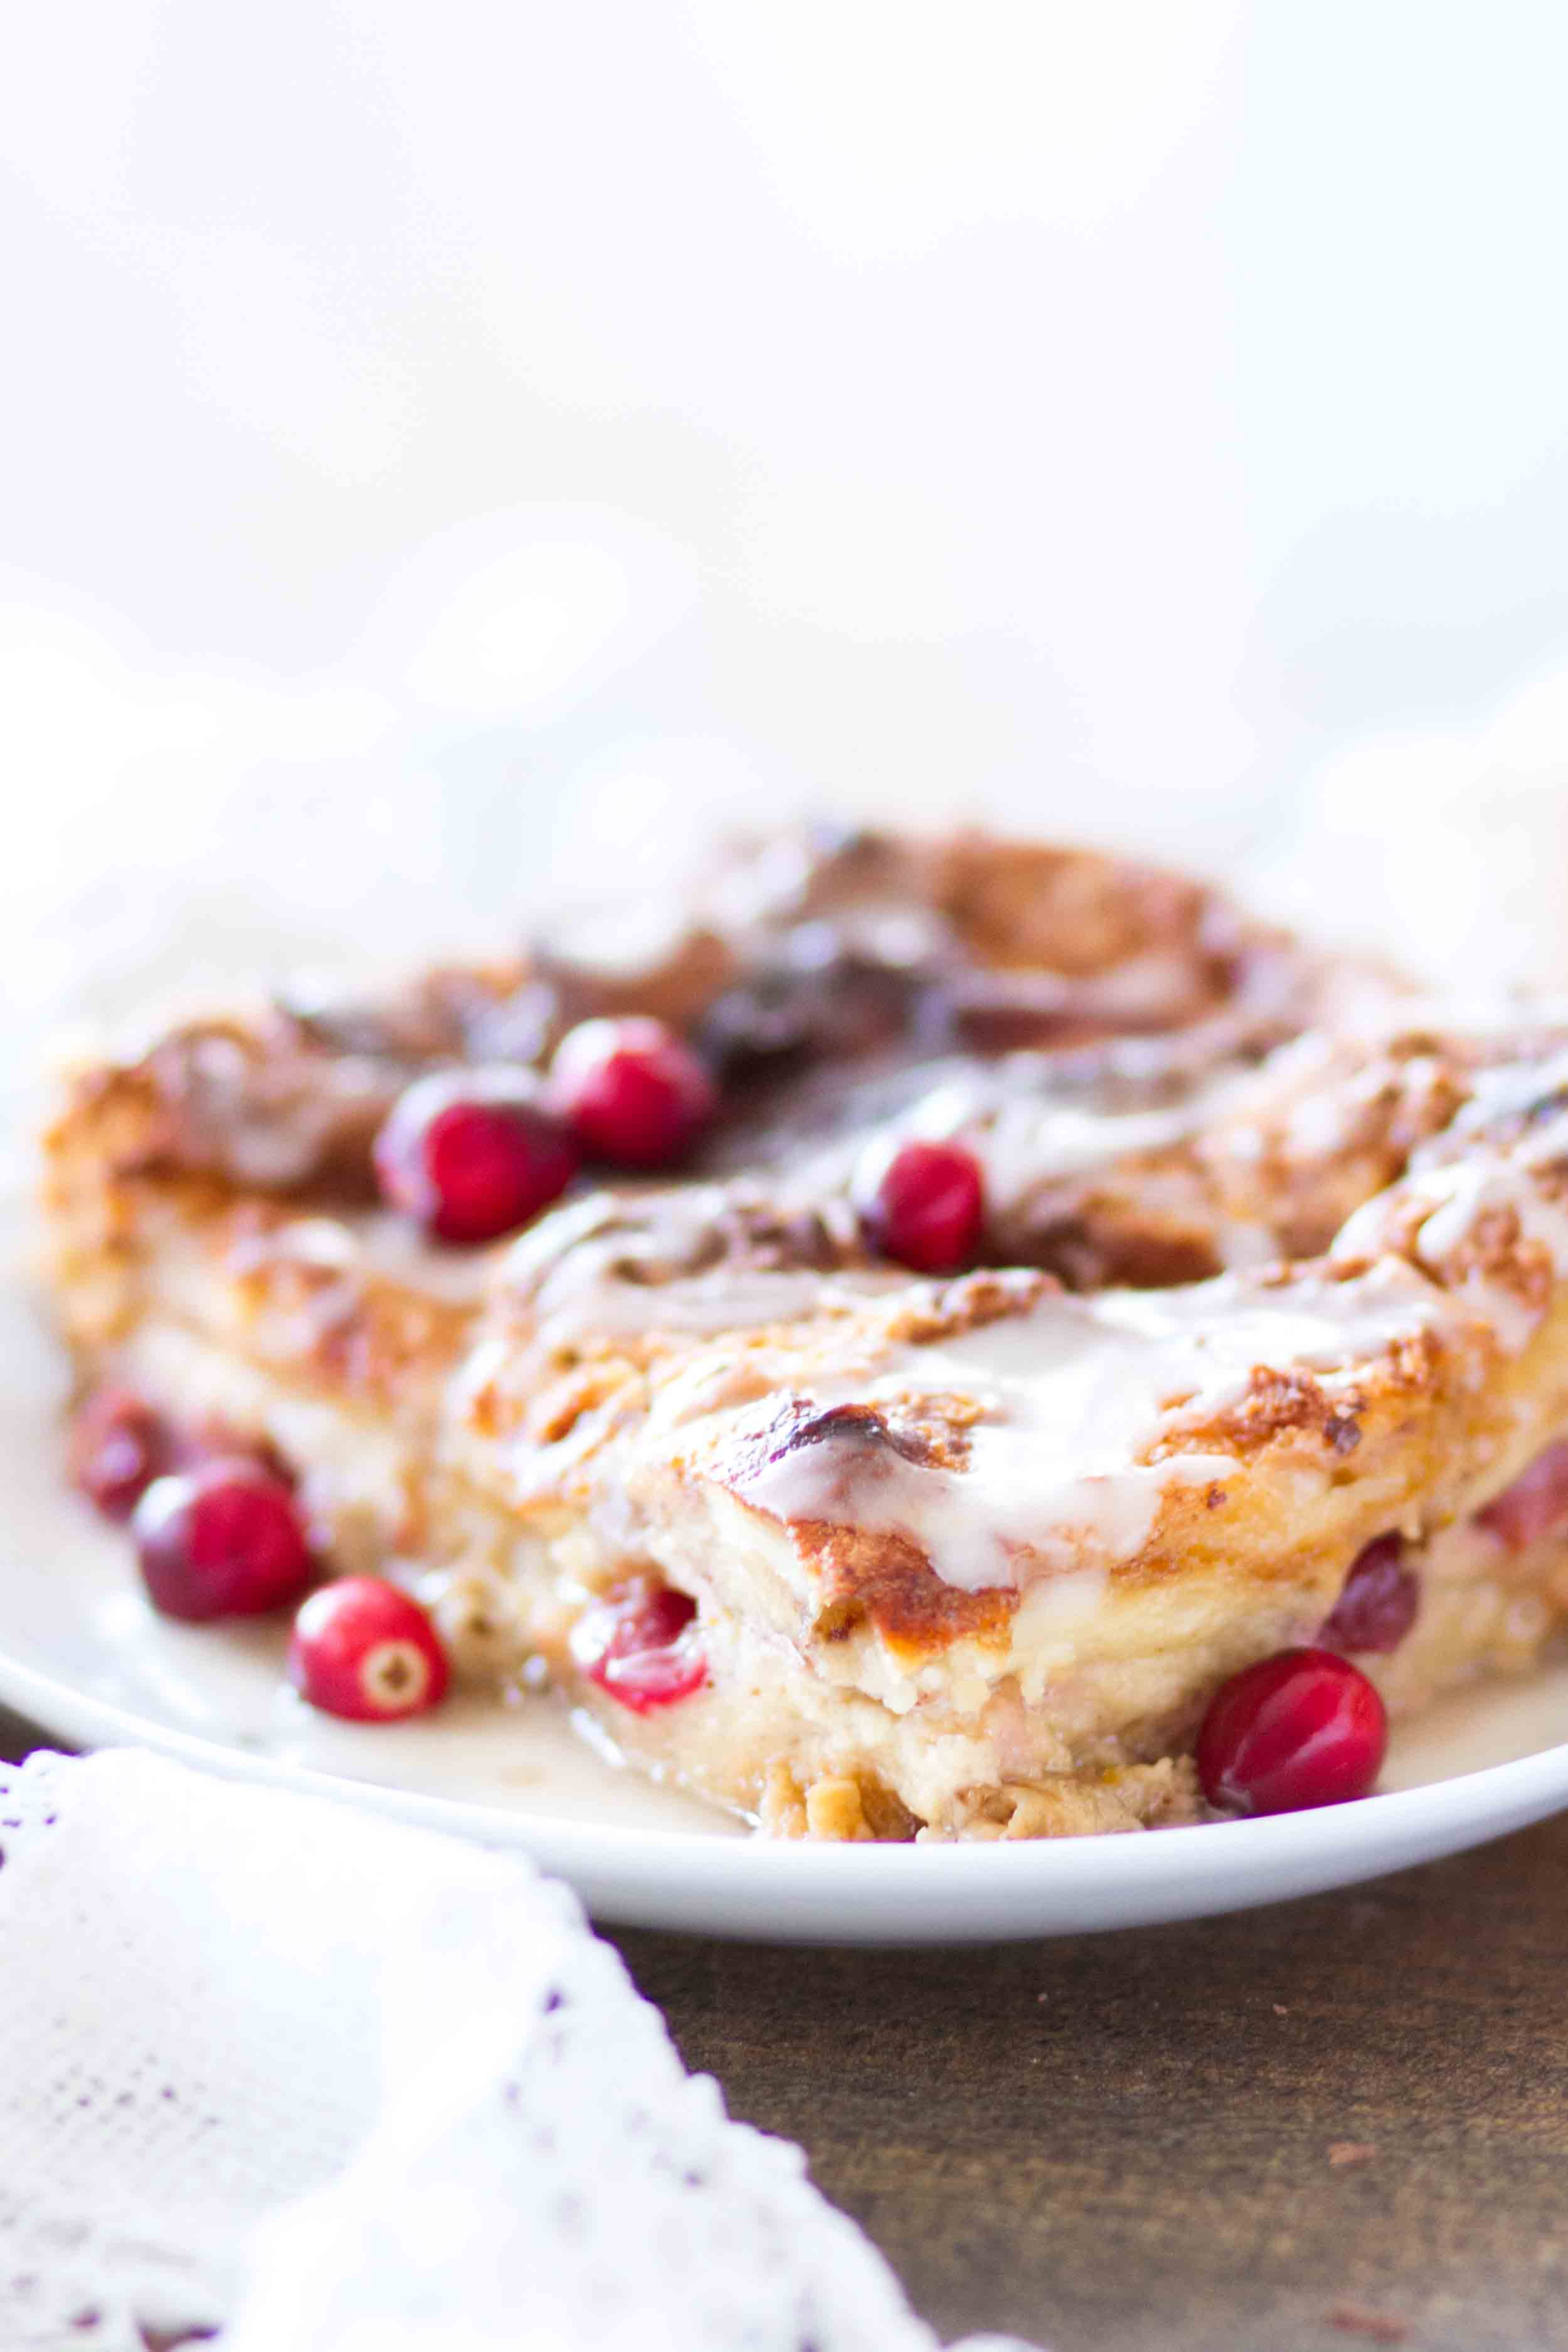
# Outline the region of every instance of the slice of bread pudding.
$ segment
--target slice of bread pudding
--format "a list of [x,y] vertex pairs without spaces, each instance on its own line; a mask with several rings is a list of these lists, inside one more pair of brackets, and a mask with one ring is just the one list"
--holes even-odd
[[[278,1002],[184,1027],[76,1071],[45,1145],[51,1285],[84,1387],[285,1464],[329,1573],[390,1575],[424,1599],[458,1675],[563,1693],[593,1738],[777,1832],[842,1838],[1037,1836],[1200,1819],[1217,1792],[1193,1756],[1215,1695],[1280,1652],[1345,1660],[1399,1714],[1475,1675],[1527,1667],[1568,1610],[1568,1023],[1457,1020],[1386,975],[1314,956],[1195,884],[1089,852],[856,835],[782,837],[717,861],[686,903],[561,923],[516,961],[445,968],[365,1006]],[[587,1135],[586,1171],[513,1236],[483,1244],[438,1237],[485,1176],[477,1125],[450,1118],[412,1190],[388,1155],[419,1087],[451,1112],[489,1102]],[[561,1102],[562,1040],[606,1021],[645,1078],[684,1070],[685,1095],[635,1089]]]

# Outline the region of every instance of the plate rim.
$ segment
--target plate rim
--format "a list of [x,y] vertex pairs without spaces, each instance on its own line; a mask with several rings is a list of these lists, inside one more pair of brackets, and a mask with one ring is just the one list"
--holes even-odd
[[[90,1748],[144,1747],[204,1770],[394,1815],[408,1822],[528,1854],[539,1867],[574,1885],[595,1916],[622,1923],[776,1940],[947,1943],[1025,1937],[1209,1916],[1363,1880],[1489,1841],[1568,1807],[1568,1740],[1449,1778],[1311,1811],[1164,1829],[1148,1838],[1100,1835],[956,1844],[854,1844],[710,1836],[699,1831],[510,1811],[485,1803],[353,1777],[162,1724],[115,1701],[93,1696],[0,1647],[0,1699],[45,1730]],[[883,1899],[888,1912],[824,1924],[823,1907],[852,1894]],[[1065,1927],[1051,1918],[1053,1895],[1107,1916]],[[980,1909],[956,1920],[938,1901],[957,1893]],[[1115,1899],[1131,1874],[1140,1899],[1131,1906]],[[742,1907],[766,1897],[754,1919]]]

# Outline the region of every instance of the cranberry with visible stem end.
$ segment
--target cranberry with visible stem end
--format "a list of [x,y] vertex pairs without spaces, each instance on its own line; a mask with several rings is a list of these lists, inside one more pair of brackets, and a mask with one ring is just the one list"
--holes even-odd
[[434,1073],[416,1082],[400,1097],[374,1140],[373,1158],[380,1192],[391,1204],[411,1215],[433,1236],[453,1243],[479,1244],[520,1229],[559,1196],[576,1172],[580,1155],[569,1132],[547,1107],[540,1082],[526,1071],[500,1068]]
[[1565,1439],[1545,1448],[1510,1486],[1476,1514],[1477,1522],[1515,1552],[1522,1550],[1560,1527],[1568,1517],[1568,1443]]
[[186,1472],[162,1476],[146,1488],[131,1522],[148,1596],[162,1613],[189,1622],[265,1613],[297,1601],[318,1573],[305,1523],[290,1486],[251,1458],[212,1459]]
[[289,1654],[289,1675],[298,1692],[317,1709],[346,1719],[382,1722],[398,1721],[435,1707],[446,1695],[449,1673],[447,1658],[426,1612],[405,1592],[387,1580],[371,1576],[350,1576],[330,1582],[307,1599],[297,1614]]
[[637,1714],[647,1714],[693,1695],[708,1682],[706,1661],[695,1637],[696,1603],[688,1594],[641,1577],[620,1587],[589,1608],[573,1629],[569,1646],[575,1663],[601,1689]]
[[645,1017],[587,1020],[569,1032],[555,1051],[551,1071],[551,1099],[585,1151],[618,1165],[649,1170],[670,1166],[684,1157],[715,1114],[718,1095],[707,1066],[691,1047],[663,1022]]
[[851,1192],[863,1232],[872,1248],[917,1272],[934,1275],[955,1272],[971,1261],[980,1244],[984,1214],[984,1178],[974,1155],[955,1143],[911,1140],[888,1152],[886,1146],[873,1150],[858,1170]]
[[1419,1610],[1420,1586],[1415,1573],[1404,1564],[1404,1543],[1397,1532],[1389,1532],[1366,1546],[1352,1563],[1338,1601],[1318,1636],[1325,1646],[1350,1652],[1387,1653],[1394,1651],[1411,1630]]
[[1273,1814],[1347,1801],[1366,1795],[1375,1780],[1385,1754],[1388,1728],[1382,1698],[1366,1676],[1337,1653],[1316,1647],[1289,1649],[1260,1660],[1223,1685],[1209,1706],[1196,1741],[1195,1760],[1204,1793],[1217,1809],[1252,1814]]
[[124,1386],[107,1386],[95,1391],[84,1400],[73,1418],[69,1441],[69,1465],[72,1481],[103,1516],[119,1523],[130,1518],[145,1490],[174,1464],[176,1444],[166,1421],[142,1395]]

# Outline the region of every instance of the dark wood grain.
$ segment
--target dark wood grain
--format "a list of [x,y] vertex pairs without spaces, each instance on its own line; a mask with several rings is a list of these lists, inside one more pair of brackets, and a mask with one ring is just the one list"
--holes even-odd
[[[1198,1926],[959,1952],[821,1952],[629,1932],[616,1937],[643,1990],[664,2009],[688,2063],[719,2076],[734,2113],[804,2143],[822,2189],[865,2224],[939,2330],[1012,2329],[1064,2352],[1343,2352],[1383,2339],[1437,2352],[1542,2352],[1568,2340],[1568,1818],[1470,1855],[1345,1894]],[[21,1753],[26,1727],[0,1721],[0,1743]]]
[[618,1938],[642,1987],[665,2008],[689,2063],[717,2074],[736,2113],[805,2144],[820,2187],[868,2227],[938,2327],[1018,2329],[1067,2352],[1285,2352],[1370,2341],[1380,2320],[1414,2347],[1524,2348],[1568,2344],[1568,1823],[1556,1822],[1478,1853],[1365,1889],[1208,1924],[969,1953],[816,1954],[632,1934]]

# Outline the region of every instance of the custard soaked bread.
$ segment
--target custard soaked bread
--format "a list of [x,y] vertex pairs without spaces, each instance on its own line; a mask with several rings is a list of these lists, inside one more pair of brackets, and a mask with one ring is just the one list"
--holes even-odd
[[[172,1032],[135,1056],[79,1070],[47,1140],[47,1195],[57,1301],[100,1433],[136,1426],[167,1512],[200,1430],[287,1473],[316,1559],[329,1574],[387,1576],[422,1598],[457,1674],[563,1691],[594,1737],[776,1832],[855,1838],[1043,1835],[1198,1819],[1213,1805],[1317,1801],[1371,1781],[1387,1705],[1409,1712],[1468,1675],[1528,1666],[1568,1606],[1568,1024],[1457,1023],[1388,976],[1314,956],[1195,884],[1088,851],[788,835],[718,861],[687,901],[562,924],[515,961],[442,968],[380,1004],[270,1004]],[[1247,1671],[1268,1666],[1269,1738],[1311,1718],[1285,1777],[1247,1765]]]

